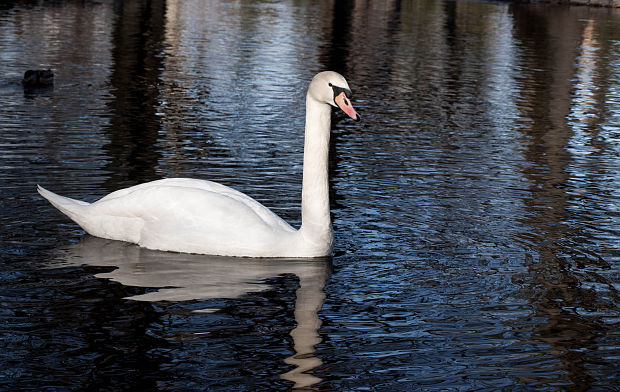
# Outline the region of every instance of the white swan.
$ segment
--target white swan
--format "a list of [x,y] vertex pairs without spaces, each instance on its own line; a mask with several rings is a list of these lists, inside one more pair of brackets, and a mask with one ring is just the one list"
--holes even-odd
[[351,91],[345,79],[338,73],[327,71],[316,75],[310,83],[306,97],[306,118],[302,194],[302,226],[297,231],[268,209],[247,195],[215,182],[195,179],[176,178],[159,180],[116,191],[91,204],[57,195],[39,186],[38,192],[53,205],[93,236],[131,242],[150,249],[215,255],[257,257],[319,257],[331,254],[333,234],[331,226],[328,191],[328,158],[331,106],[339,107],[352,119],[360,119],[350,102]]

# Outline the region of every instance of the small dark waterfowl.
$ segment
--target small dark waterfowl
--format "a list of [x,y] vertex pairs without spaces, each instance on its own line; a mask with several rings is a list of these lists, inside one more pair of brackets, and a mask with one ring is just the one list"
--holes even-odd
[[53,70],[50,69],[46,70],[27,70],[24,74],[22,85],[26,88],[44,88],[53,86],[54,80],[54,75]]

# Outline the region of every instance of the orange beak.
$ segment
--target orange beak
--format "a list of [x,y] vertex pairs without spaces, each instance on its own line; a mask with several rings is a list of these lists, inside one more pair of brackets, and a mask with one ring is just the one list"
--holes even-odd
[[345,112],[349,117],[357,121],[361,119],[360,117],[352,106],[350,100],[346,96],[345,92],[341,92],[341,93],[337,95],[334,99],[335,102],[341,110]]

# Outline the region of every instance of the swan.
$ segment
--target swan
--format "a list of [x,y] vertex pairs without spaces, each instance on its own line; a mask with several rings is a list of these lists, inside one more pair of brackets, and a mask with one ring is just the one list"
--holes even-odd
[[134,243],[149,249],[175,252],[244,257],[323,257],[331,254],[333,235],[330,217],[328,181],[328,156],[330,133],[331,107],[338,107],[352,119],[361,119],[350,102],[351,91],[344,77],[332,70],[316,74],[307,89],[301,211],[302,223],[299,229],[295,229],[267,208],[247,195],[218,183],[201,179],[178,178],[161,179],[112,192],[92,204],[58,195],[37,184],[38,193],[92,236]]

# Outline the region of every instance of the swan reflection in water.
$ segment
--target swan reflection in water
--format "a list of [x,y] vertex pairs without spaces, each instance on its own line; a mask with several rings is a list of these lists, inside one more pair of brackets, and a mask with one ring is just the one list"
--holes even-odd
[[[127,298],[138,301],[179,301],[238,298],[248,293],[265,291],[270,288],[264,280],[286,274],[293,274],[298,277],[300,286],[297,291],[294,315],[297,326],[290,333],[294,343],[294,355],[285,359],[285,363],[297,366],[280,377],[295,382],[294,388],[303,388],[319,383],[321,379],[311,374],[311,370],[321,365],[321,360],[315,356],[315,345],[321,341],[318,330],[321,325],[318,313],[322,306],[325,296],[323,289],[329,273],[329,259],[255,259],[185,254],[147,250],[134,245],[118,241],[107,240],[89,236],[79,243],[66,247],[54,262],[53,267],[84,265],[117,267],[113,271],[99,274],[95,277],[109,279],[127,286],[157,288],[152,292]],[[212,309],[206,309],[201,312],[216,311]]]

